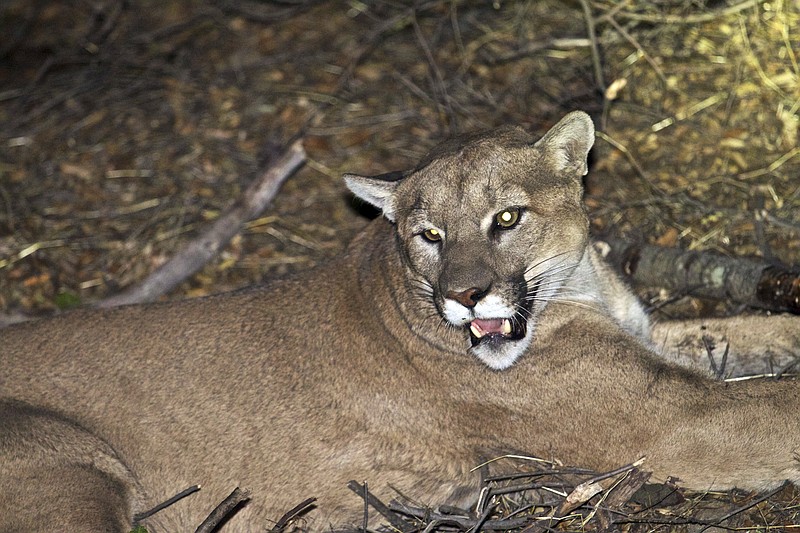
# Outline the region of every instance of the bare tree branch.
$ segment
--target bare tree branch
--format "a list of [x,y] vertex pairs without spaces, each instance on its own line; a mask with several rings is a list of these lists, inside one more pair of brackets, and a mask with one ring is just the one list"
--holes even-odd
[[189,243],[173,257],[138,284],[118,294],[98,302],[97,307],[105,308],[152,301],[175,287],[185,279],[199,270],[225,246],[235,234],[239,232],[243,224],[263,211],[272,200],[285,180],[306,161],[306,155],[301,141],[297,139],[261,176],[249,186],[238,200],[204,232]]

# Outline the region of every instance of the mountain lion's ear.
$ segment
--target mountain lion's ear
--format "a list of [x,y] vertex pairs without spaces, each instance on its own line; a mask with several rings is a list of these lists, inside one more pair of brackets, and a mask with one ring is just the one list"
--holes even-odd
[[557,173],[568,173],[576,176],[584,176],[588,171],[587,157],[595,139],[595,131],[593,123],[589,115],[581,111],[574,111],[565,116],[534,145],[543,151],[553,170]]
[[405,177],[407,173],[399,171],[389,172],[389,173],[372,176],[364,176],[353,174],[345,174],[343,177],[347,186],[354,195],[364,201],[382,210],[385,217],[394,223],[395,217],[393,202],[393,194],[401,180]]

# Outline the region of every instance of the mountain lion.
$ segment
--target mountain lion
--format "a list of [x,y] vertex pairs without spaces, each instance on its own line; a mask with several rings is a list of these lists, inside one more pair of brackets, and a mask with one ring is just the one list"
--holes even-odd
[[360,522],[361,503],[346,487],[348,480],[366,480],[379,498],[391,499],[395,488],[421,502],[468,505],[481,481],[473,466],[506,453],[536,454],[602,470],[644,457],[656,480],[676,475],[684,486],[702,489],[765,488],[800,479],[800,388],[792,380],[723,382],[708,377],[695,353],[684,349],[698,328],[730,346],[729,368],[756,370],[768,355],[783,364],[798,354],[798,317],[751,318],[657,325],[651,337],[649,321],[633,294],[610,271],[589,239],[581,185],[595,133],[589,116],[574,111],[536,142],[520,128],[506,127],[454,139],[436,147],[414,170],[371,177],[345,176],[353,193],[380,208],[384,216],[370,224],[336,261],[249,291],[171,303],[74,312],[5,329],[0,339],[0,531],[129,531],[135,514],[151,508],[187,486],[200,483],[202,490],[143,521],[151,532],[191,531],[235,485],[250,489],[253,498],[227,522],[224,531],[267,530],[288,508],[313,495],[319,503],[301,525],[315,531]]

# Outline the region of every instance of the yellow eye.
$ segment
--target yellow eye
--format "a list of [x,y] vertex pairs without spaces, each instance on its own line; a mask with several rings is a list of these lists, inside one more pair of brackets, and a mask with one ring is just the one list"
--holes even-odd
[[510,208],[502,211],[497,214],[495,218],[495,222],[498,227],[504,229],[509,229],[516,225],[519,220],[520,212],[518,208]]
[[437,242],[441,240],[441,235],[439,231],[433,228],[429,228],[423,232],[423,237],[430,242]]

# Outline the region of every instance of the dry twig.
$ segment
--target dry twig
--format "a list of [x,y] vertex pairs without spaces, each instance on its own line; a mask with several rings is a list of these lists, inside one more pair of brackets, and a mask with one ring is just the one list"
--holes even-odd
[[133,517],[133,521],[134,525],[149,517],[174,504],[180,500],[200,490],[201,489],[200,485],[193,485],[152,508],[144,512],[135,514]]
[[221,502],[220,502],[204,521],[198,527],[194,533],[210,533],[216,530],[219,525],[240,505],[250,499],[249,491],[237,487]]
[[296,519],[315,507],[316,498],[308,498],[288,511],[277,521],[270,531],[270,533],[277,533],[281,532]]
[[98,307],[105,308],[136,303],[149,302],[164,294],[201,268],[225,246],[246,221],[256,217],[272,201],[282,183],[305,162],[306,156],[302,144],[299,139],[293,143],[276,162],[265,171],[260,178],[250,185],[239,199],[218,219],[205,232],[189,243],[166,263],[137,285],[117,295],[108,298],[98,303]]

